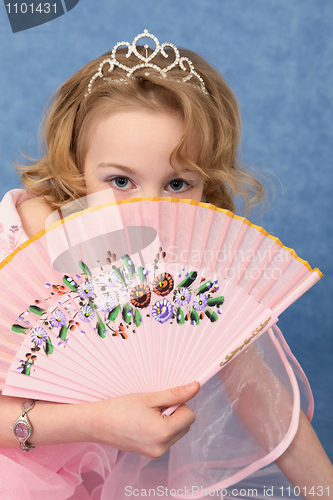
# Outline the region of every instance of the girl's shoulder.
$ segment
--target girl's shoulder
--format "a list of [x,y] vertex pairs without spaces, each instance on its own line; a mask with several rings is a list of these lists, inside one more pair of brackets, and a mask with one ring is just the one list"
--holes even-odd
[[48,204],[47,200],[43,197],[37,197],[28,199],[17,205],[16,209],[21,220],[21,223],[24,230],[29,238],[41,230],[45,229],[45,223],[48,216],[54,212],[54,209]]

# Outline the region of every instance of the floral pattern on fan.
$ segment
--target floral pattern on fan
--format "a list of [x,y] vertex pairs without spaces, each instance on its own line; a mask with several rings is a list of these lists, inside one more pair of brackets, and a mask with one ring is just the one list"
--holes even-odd
[[[198,270],[187,271],[183,265],[177,276],[181,281],[175,285],[175,277],[168,272],[160,272],[156,277],[156,272],[166,255],[160,248],[152,266],[135,266],[129,255],[124,255],[121,259],[123,265],[118,267],[114,264],[116,256],[108,251],[106,262],[108,269],[100,266],[101,273],[93,276],[88,266],[83,261],[78,262],[83,273],[73,276],[63,275],[63,284],[57,285],[45,284],[51,290],[45,300],[54,302],[49,309],[41,308],[39,299],[18,317],[17,323],[12,325],[12,330],[30,335],[32,346],[17,370],[26,375],[30,375],[31,369],[35,362],[39,351],[44,352],[48,356],[52,355],[56,337],[59,349],[70,344],[72,332],[80,330],[78,335],[86,335],[86,325],[91,325],[97,336],[103,339],[109,334],[126,340],[129,334],[135,334],[142,323],[144,314],[161,324],[168,322],[183,325],[188,322],[195,326],[205,319],[212,322],[217,321],[222,311],[220,307],[224,302],[224,297],[217,294],[219,287],[217,279],[213,281],[198,277]],[[30,322],[26,317],[32,314],[34,319]],[[59,300],[54,300],[55,295],[59,295]]]

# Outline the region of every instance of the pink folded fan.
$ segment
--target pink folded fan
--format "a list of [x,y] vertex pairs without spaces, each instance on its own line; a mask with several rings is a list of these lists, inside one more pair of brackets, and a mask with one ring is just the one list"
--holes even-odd
[[0,329],[0,387],[6,395],[73,403],[101,400],[130,393],[160,390],[196,380],[203,384],[247,346],[274,324],[285,309],[321,278],[322,274],[261,228],[240,217],[211,205],[169,198],[160,199],[126,200],[86,208],[56,221],[22,245],[0,264],[0,300],[1,306]]

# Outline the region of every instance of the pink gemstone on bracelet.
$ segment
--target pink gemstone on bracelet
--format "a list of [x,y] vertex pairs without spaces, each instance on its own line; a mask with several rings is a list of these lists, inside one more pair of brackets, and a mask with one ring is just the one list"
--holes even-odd
[[33,400],[28,400],[24,402],[22,406],[22,409],[25,411],[29,409],[32,405],[33,404]]
[[15,431],[14,431],[17,437],[18,436],[20,438],[24,438],[28,436],[28,431],[27,426],[25,423],[21,422],[15,426]]

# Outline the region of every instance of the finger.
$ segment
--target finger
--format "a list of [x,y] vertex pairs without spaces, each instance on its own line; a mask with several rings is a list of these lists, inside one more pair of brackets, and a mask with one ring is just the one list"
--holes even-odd
[[193,383],[182,386],[179,386],[169,389],[162,391],[151,393],[151,397],[152,405],[156,407],[163,408],[171,407],[172,406],[183,403],[193,398],[198,392],[200,388],[199,382],[191,382]]
[[168,446],[170,446],[172,445],[187,434],[190,430],[190,426],[186,426],[186,427],[182,429],[177,433],[172,436],[168,443]]
[[187,405],[183,404],[170,416],[164,416],[164,425],[169,427],[170,431],[171,432],[176,434],[183,431],[188,428],[188,430],[195,420],[195,414]]

